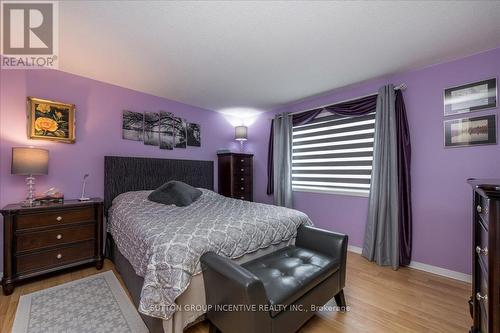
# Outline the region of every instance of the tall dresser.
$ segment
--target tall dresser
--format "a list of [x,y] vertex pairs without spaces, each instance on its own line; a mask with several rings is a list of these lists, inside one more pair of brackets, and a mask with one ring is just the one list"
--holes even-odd
[[468,182],[473,188],[473,268],[472,295],[470,301],[471,309],[471,313],[473,317],[473,325],[470,331],[472,333],[496,333],[500,332],[500,180],[469,179]]
[[253,154],[235,153],[222,153],[218,155],[218,188],[219,194],[229,197],[239,199],[250,201],[253,201]]

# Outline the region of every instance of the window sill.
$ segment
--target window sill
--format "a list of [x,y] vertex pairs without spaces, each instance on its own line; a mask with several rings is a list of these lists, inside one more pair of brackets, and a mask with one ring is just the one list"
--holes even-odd
[[330,194],[344,196],[348,196],[363,197],[367,198],[369,197],[369,193],[350,192],[346,191],[325,190],[302,189],[301,189],[292,189],[293,192],[317,193],[322,194]]

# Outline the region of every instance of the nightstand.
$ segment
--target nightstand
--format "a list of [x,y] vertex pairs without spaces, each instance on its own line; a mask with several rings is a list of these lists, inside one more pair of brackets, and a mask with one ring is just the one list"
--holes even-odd
[[97,269],[101,269],[103,264],[103,201],[99,198],[95,198],[90,201],[67,200],[61,204],[53,204],[31,207],[23,207],[19,204],[8,205],[1,210],[4,220],[4,269],[2,283],[4,295],[12,294],[16,282],[49,273],[84,264],[95,263]]

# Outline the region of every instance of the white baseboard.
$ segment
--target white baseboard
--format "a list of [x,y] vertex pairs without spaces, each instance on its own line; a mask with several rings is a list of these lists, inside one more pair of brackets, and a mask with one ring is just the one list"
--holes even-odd
[[[409,267],[414,269],[423,271],[450,278],[458,280],[469,283],[473,282],[472,281],[472,276],[467,274],[443,268],[422,263],[413,261],[411,261]],[[348,251],[359,254],[363,253],[362,252],[362,248],[360,247],[348,245]]]
[[359,254],[363,253],[362,252],[362,248],[360,247],[349,245],[348,246],[348,251]]

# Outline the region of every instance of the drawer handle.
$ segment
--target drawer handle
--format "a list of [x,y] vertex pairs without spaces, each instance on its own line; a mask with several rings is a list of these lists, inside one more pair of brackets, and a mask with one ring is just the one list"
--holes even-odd
[[241,197],[239,198],[243,200],[244,198],[245,197]]
[[243,170],[245,169],[241,169],[241,172],[245,171]]
[[60,254],[57,254],[56,258],[59,259],[63,258],[62,257],[62,254],[58,253]]
[[244,187],[241,187],[241,190],[244,190]]
[[242,160],[241,158],[241,162],[244,162],[243,158]]
[[486,303],[488,302],[488,296],[486,295],[482,295],[478,292],[476,295],[477,302],[478,301]]
[[241,181],[244,181],[244,178],[241,178]]
[[476,208],[476,209],[478,213],[482,213],[482,208],[479,204]]
[[62,234],[58,234],[56,237],[56,239],[61,240],[62,238]]
[[487,256],[488,254],[488,248],[486,247],[483,249],[479,246],[476,247],[476,252],[477,254]]
[[59,222],[62,221],[62,217],[60,216],[59,216],[55,219]]

